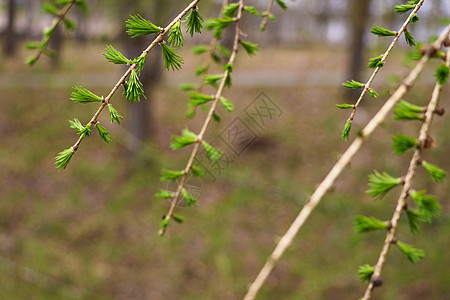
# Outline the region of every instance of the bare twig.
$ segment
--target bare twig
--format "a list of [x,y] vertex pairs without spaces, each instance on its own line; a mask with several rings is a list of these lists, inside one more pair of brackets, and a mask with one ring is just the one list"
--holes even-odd
[[[182,192],[188,174],[192,167],[195,158],[197,154],[201,144],[203,140],[204,135],[212,119],[212,118],[220,99],[226,83],[226,79],[229,75],[230,69],[226,68],[222,75],[222,78],[211,105],[206,118],[201,128],[200,132],[197,136],[197,140],[192,151],[189,159],[185,167],[176,191],[172,198],[170,207],[168,212],[165,218],[172,218],[175,210],[176,204]],[[227,64],[229,65],[234,63],[239,46],[239,40],[241,32],[239,22],[242,16],[242,12],[244,7],[244,0],[239,0],[239,6],[237,15],[235,19],[235,32],[232,52]],[[163,227],[159,232],[160,236],[164,234],[166,230],[166,227]]]
[[[176,23],[182,19],[186,14],[198,4],[202,0],[194,0],[175,18],[163,29],[147,48],[143,51],[141,55],[148,54],[157,44],[162,42],[164,37]],[[123,75],[118,81],[107,96],[103,99],[102,103],[96,112],[91,119],[88,124],[96,125],[98,117],[106,106],[110,103],[112,97],[116,92],[122,84],[124,84],[126,79],[137,65],[136,62],[129,67]],[[75,151],[77,150],[83,139],[82,134],[77,141],[71,148]]]
[[[403,187],[399,197],[395,211],[390,221],[390,228],[386,235],[383,247],[380,253],[377,263],[374,268],[374,272],[371,280],[364,294],[364,300],[370,300],[374,287],[379,286],[381,272],[386,261],[386,257],[392,243],[393,243],[399,219],[404,208],[412,183],[416,169],[420,161],[422,152],[422,148],[427,138],[429,129],[433,119],[434,112],[437,106],[442,85],[436,82],[431,98],[426,110],[424,122],[420,130],[418,141],[419,147],[416,148],[410,162],[408,170],[405,176]],[[446,65],[450,66],[450,49],[447,53]]]
[[[403,32],[407,29],[408,24],[410,23],[412,18],[417,12],[423,4],[424,0],[420,0],[415,6],[415,7],[406,20],[400,28],[396,33],[391,43],[385,52],[382,56],[380,63],[383,64],[387,58],[391,51]],[[377,66],[368,80],[365,84],[363,89],[353,108],[351,113],[347,121],[352,121],[361,101],[366,93],[371,87],[373,81],[381,67]]]
[[[361,147],[363,143],[383,121],[395,105],[413,84],[418,76],[425,67],[432,53],[432,50],[426,52],[422,58],[383,106],[370,121],[334,166],[325,178],[319,185],[309,199],[308,203],[305,205],[287,231],[282,237],[262,268],[256,278],[250,286],[248,291],[243,300],[250,300],[254,299],[275,265],[286,250],[291,244],[293,240],[311,213],[321,200],[324,195],[333,184],[336,179],[348,164]],[[449,24],[431,48],[436,49],[440,49],[443,42],[449,34],[450,30]]]

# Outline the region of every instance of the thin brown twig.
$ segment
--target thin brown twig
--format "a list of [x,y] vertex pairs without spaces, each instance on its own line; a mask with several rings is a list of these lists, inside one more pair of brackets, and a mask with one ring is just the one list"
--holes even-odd
[[[182,19],[186,14],[198,4],[202,0],[194,0],[175,18],[163,29],[147,48],[143,51],[141,55],[147,55],[157,44],[162,42],[164,37],[176,23]],[[107,96],[103,98],[102,103],[87,125],[93,125],[97,123],[97,119],[103,110],[110,102],[112,97],[116,92],[122,84],[124,84],[126,79],[137,65],[136,63],[132,64],[129,67],[123,75],[118,81]],[[84,137],[81,135],[75,144],[71,147],[73,151],[76,151],[81,143]]]
[[271,13],[272,8],[274,4],[275,0],[271,0],[265,12],[263,13],[264,17],[262,21],[260,26],[261,30],[265,30],[265,28],[267,24],[269,17]]
[[[407,29],[407,27],[411,21],[412,18],[417,12],[423,4],[424,0],[420,0],[415,6],[415,7],[406,20],[400,28],[396,33],[391,43],[385,52],[382,56],[380,63],[383,64],[387,58],[391,51],[403,32]],[[381,67],[377,66],[368,80],[364,85],[364,87],[361,93],[353,107],[352,111],[347,121],[351,121],[353,120],[360,103],[366,93],[371,87],[373,81]]]
[[[203,140],[204,135],[212,119],[214,113],[221,97],[226,83],[226,79],[229,75],[230,69],[226,68],[222,75],[222,78],[219,85],[206,118],[201,128],[200,132],[197,136],[197,141],[195,144],[185,168],[182,175],[176,191],[172,198],[170,207],[168,212],[165,218],[169,218],[169,219],[173,217],[176,204],[182,192],[187,176],[193,165],[194,160],[197,154],[201,144]],[[239,46],[239,42],[241,33],[240,29],[239,22],[242,16],[242,12],[244,7],[244,0],[239,0],[239,6],[237,15],[235,19],[235,33],[234,37],[233,48],[229,59],[227,65],[231,65],[234,63]],[[160,235],[164,235],[167,227],[163,227],[159,232]]]
[[[72,0],[64,6],[58,13],[56,18],[54,19],[52,24],[48,30],[54,32],[59,25],[63,20],[70,9],[70,8],[75,4],[76,0]],[[47,48],[48,46],[48,41],[51,37],[49,36],[45,38],[46,42],[45,44],[44,42],[44,47],[40,48],[38,52],[33,56],[27,59],[30,63],[30,64],[34,64],[41,56]]]
[[[426,110],[424,122],[420,130],[418,141],[419,147],[416,148],[410,162],[408,170],[405,176],[403,187],[398,200],[393,216],[389,222],[390,226],[385,239],[384,244],[379,256],[377,263],[374,267],[374,272],[368,285],[364,295],[364,300],[369,300],[371,297],[373,289],[381,284],[381,278],[380,276],[389,250],[394,240],[396,231],[401,214],[404,209],[409,192],[411,188],[416,169],[421,159],[423,147],[427,138],[429,129],[430,128],[435,110],[439,101],[439,97],[442,86],[438,81],[433,90],[431,98]],[[448,49],[446,62],[447,68],[450,64],[450,51]]]
[[[432,54],[432,50],[428,50],[414,68],[377,113],[369,122],[359,135],[341,157],[321,183],[318,186],[287,231],[282,237],[258,274],[256,278],[251,284],[246,295],[243,300],[253,300],[276,264],[289,246],[314,209],[319,203],[341,173],[361,147],[363,143],[385,119],[387,115],[413,84],[418,76],[423,70]],[[449,24],[432,47],[434,49],[440,49],[443,42],[450,32],[450,26]]]

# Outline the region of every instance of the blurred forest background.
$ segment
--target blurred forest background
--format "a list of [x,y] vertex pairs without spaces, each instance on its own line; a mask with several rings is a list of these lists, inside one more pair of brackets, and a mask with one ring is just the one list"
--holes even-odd
[[[113,142],[105,145],[95,134],[82,144],[66,170],[58,173],[53,165],[56,153],[72,145],[77,137],[66,120],[76,118],[86,123],[98,107],[73,104],[69,99],[72,85],[80,85],[105,96],[125,70],[107,62],[102,55],[109,43],[133,58],[145,48],[151,38],[130,39],[123,30],[128,15],[138,13],[164,27],[189,1],[159,1],[87,0],[89,12],[85,15],[75,6],[68,15],[79,24],[77,30],[69,34],[61,27],[50,45],[58,54],[55,58],[42,57],[32,69],[23,62],[33,51],[23,49],[26,42],[41,39],[42,29],[51,24],[52,18],[40,10],[41,0],[5,0],[0,3],[0,29],[3,49],[0,59],[0,299],[240,299],[277,242],[315,187],[350,143],[341,142],[340,134],[348,114],[335,108],[336,103],[353,103],[357,96],[345,90],[339,83],[352,79],[365,82],[370,74],[366,66],[369,58],[383,53],[391,39],[380,39],[368,33],[373,24],[397,31],[407,16],[394,14],[393,6],[401,1],[383,0],[345,0],[287,1],[288,11],[273,7],[277,22],[270,22],[265,32],[259,32],[260,17],[246,15],[243,26],[248,40],[260,44],[260,52],[252,58],[239,51],[233,74],[233,87],[224,93],[237,107],[232,115],[221,112],[222,121],[211,126],[207,138],[225,151],[228,160],[225,165],[211,167],[211,176],[189,183],[198,190],[200,202],[196,209],[177,208],[186,219],[183,225],[172,224],[164,239],[157,236],[161,218],[167,211],[168,203],[153,196],[161,188],[172,188],[159,180],[161,168],[182,169],[189,152],[173,152],[169,147],[170,137],[188,125],[195,133],[205,117],[200,111],[192,121],[186,118],[187,96],[177,88],[181,83],[198,81],[193,72],[207,58],[191,54],[192,46],[210,41],[210,32],[190,38],[186,35],[185,47],[180,50],[185,62],[182,71],[170,72],[163,69],[159,48],[150,52],[142,79],[148,100],[131,107],[118,93],[111,101],[125,118],[121,126],[111,125],[106,113],[99,119],[112,134]],[[392,153],[390,138],[400,132],[417,137],[419,123],[401,124],[388,120],[365,145],[317,209],[269,278],[258,299],[357,299],[366,287],[358,281],[356,271],[359,264],[375,264],[384,239],[384,231],[363,235],[354,233],[352,224],[356,215],[370,215],[389,220],[394,210],[397,193],[392,193],[380,201],[374,201],[364,193],[367,187],[367,176],[375,169],[400,176],[406,172],[409,155],[398,157]],[[450,184],[433,184],[425,172],[419,172],[414,185],[438,196],[444,212],[433,224],[423,226],[422,232],[412,236],[403,217],[399,233],[405,241],[425,250],[427,257],[416,266],[411,265],[397,249],[392,249],[383,275],[384,285],[375,292],[374,299],[447,299],[450,292],[450,219]],[[414,64],[406,55],[410,51],[402,37],[375,81],[375,89],[381,94],[377,100],[367,100],[357,114],[351,136],[368,121]],[[418,41],[427,42],[443,28],[443,19],[450,17],[450,1],[428,0],[419,11],[420,21],[408,27]],[[439,146],[426,154],[430,161],[450,171],[450,117],[435,118],[431,133]],[[237,117],[253,131],[254,138],[245,150],[235,154],[221,139],[221,134]],[[439,62],[432,62],[405,99],[422,105],[429,100],[434,82],[433,72]],[[246,112],[263,97],[279,109],[261,128]],[[205,1],[198,6],[204,18],[219,15],[220,1]],[[448,84],[443,91],[441,105],[450,111]],[[264,11],[269,1],[249,1],[245,3]]]

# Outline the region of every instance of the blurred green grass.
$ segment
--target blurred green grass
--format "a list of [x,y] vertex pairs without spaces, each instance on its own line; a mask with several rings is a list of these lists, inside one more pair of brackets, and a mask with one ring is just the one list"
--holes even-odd
[[[6,61],[1,70],[3,76],[19,73],[48,78],[48,86],[25,88],[5,88],[1,89],[0,133],[2,140],[0,151],[0,292],[5,299],[240,299],[281,236],[295,217],[307,197],[349,144],[340,141],[340,132],[348,115],[334,108],[334,104],[349,101],[342,98],[342,87],[294,85],[289,87],[263,86],[249,88],[238,85],[225,93],[236,105],[236,114],[229,116],[222,112],[222,123],[213,125],[208,134],[209,139],[220,144],[218,135],[234,117],[243,115],[244,109],[262,90],[282,108],[284,114],[263,131],[257,131],[259,137],[255,144],[233,160],[228,169],[214,182],[207,178],[201,181],[202,192],[199,207],[194,209],[179,208],[179,213],[187,217],[184,225],[171,224],[167,236],[160,238],[156,235],[161,217],[166,213],[167,204],[152,195],[166,184],[159,181],[160,169],[180,169],[186,161],[186,152],[174,153],[168,147],[171,134],[176,134],[188,123],[190,128],[197,129],[204,113],[188,122],[185,117],[187,102],[184,94],[168,85],[161,85],[151,99],[157,126],[153,141],[145,142],[139,153],[132,157],[127,147],[127,105],[118,94],[113,99],[114,105],[125,117],[123,127],[110,125],[106,115],[100,119],[112,131],[113,143],[105,144],[95,134],[84,141],[67,169],[59,173],[53,168],[53,158],[57,152],[72,145],[76,138],[67,121],[76,117],[83,121],[90,118],[96,107],[69,103],[70,87],[90,73],[106,74],[121,73],[116,67],[103,62],[103,45],[93,44],[81,49],[67,47],[60,70],[48,71],[45,59],[32,71],[18,61]],[[324,199],[269,278],[258,299],[356,299],[366,287],[357,280],[356,270],[360,264],[375,264],[384,239],[384,232],[360,235],[353,232],[352,222],[356,215],[365,214],[388,220],[392,215],[398,190],[379,201],[373,201],[365,195],[368,174],[374,169],[400,175],[406,170],[409,156],[397,158],[390,148],[390,136],[399,132],[416,135],[418,123],[399,124],[388,120],[366,144]],[[414,267],[394,247],[389,255],[382,288],[376,290],[374,299],[441,299],[450,292],[448,266],[450,262],[448,184],[434,185],[423,171],[419,172],[414,185],[440,197],[444,215],[414,236],[409,233],[406,220],[402,217],[399,238],[426,250],[426,259]],[[289,65],[309,73],[324,68],[341,73],[347,59],[345,51],[338,49],[269,49],[254,58],[240,58],[234,72],[283,72]],[[425,155],[433,162],[448,170],[450,142],[448,117],[437,118],[431,132],[440,146]],[[381,84],[378,89],[382,96],[359,110],[353,134],[370,118],[393,88]],[[406,100],[425,104],[433,86],[421,83],[409,93]],[[406,73],[399,51],[383,75],[396,71],[401,77]],[[188,81],[199,58],[192,58],[185,52],[186,68],[179,74]],[[100,94],[106,94],[108,85],[97,81],[84,85]],[[60,74],[70,74],[56,86],[51,84]],[[174,73],[166,73],[169,82]],[[448,103],[441,101],[448,110]]]

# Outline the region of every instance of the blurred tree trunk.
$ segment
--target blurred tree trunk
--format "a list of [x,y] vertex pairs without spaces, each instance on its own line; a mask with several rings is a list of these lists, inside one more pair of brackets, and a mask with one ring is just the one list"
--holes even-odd
[[12,56],[14,53],[16,49],[16,42],[17,36],[15,32],[16,7],[16,1],[14,0],[8,0],[8,17],[5,32],[4,48],[3,50],[5,55],[8,56]]
[[50,50],[55,51],[53,56],[51,57],[51,61],[50,63],[52,68],[55,69],[60,65],[60,58],[64,40],[64,36],[62,32],[62,26],[57,26],[49,42]]
[[[347,74],[347,80],[353,79],[359,81],[361,80],[360,73],[364,63],[364,51],[365,49],[364,34],[367,30],[367,22],[369,15],[370,0],[350,0],[351,40],[351,44],[350,55]],[[347,96],[353,98],[359,95],[360,91],[352,89],[346,89]]]

